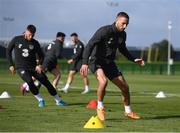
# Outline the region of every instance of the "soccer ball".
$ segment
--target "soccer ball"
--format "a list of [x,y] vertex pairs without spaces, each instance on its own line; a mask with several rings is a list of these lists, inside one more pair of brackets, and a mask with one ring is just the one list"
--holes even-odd
[[[27,83],[23,83],[25,84],[20,85],[20,93],[21,91],[22,95],[25,95],[25,93],[29,93],[30,92],[29,85]],[[34,84],[39,90],[41,86],[41,83],[36,80],[35,79]]]

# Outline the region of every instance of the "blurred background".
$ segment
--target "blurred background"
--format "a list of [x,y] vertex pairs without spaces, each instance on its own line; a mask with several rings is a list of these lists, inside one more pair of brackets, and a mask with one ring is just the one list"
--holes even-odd
[[134,56],[143,58],[147,64],[146,69],[140,70],[128,62],[121,54],[117,53],[117,62],[122,63],[120,67],[124,67],[122,62],[125,62],[125,66],[130,65],[129,68],[125,67],[124,70],[129,69],[132,73],[137,71],[140,72],[147,72],[161,74],[180,74],[180,47],[179,43],[180,41],[179,37],[180,33],[180,1],[178,0],[128,0],[0,0],[0,58],[5,58],[5,49],[8,43],[14,36],[22,34],[28,24],[34,24],[37,28],[37,32],[35,38],[40,42],[42,46],[47,44],[55,39],[55,34],[59,31],[66,33],[66,40],[64,46],[63,58],[69,58],[72,54],[72,48],[69,42],[69,37],[72,32],[76,32],[79,34],[79,38],[86,45],[89,40],[97,29],[102,26],[111,24],[114,22],[117,12],[124,11],[128,13],[130,17],[130,22],[126,30],[127,34],[127,47]]

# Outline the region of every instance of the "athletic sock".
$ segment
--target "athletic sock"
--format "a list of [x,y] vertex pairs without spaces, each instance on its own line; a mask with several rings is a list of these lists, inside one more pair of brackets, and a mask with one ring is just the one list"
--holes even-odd
[[57,93],[54,97],[55,102],[57,103],[62,100]]
[[127,113],[131,113],[132,111],[130,106],[128,106],[124,105],[125,111]]
[[97,108],[100,109],[104,108],[103,102],[102,101],[98,101],[97,105],[98,103]]
[[23,85],[23,89],[24,87],[26,91],[31,91],[29,89],[29,85],[25,82]]
[[89,90],[89,89],[88,85],[85,85],[85,90]]
[[67,83],[64,88],[64,90],[68,90],[70,85]]
[[42,101],[43,99],[40,94],[36,94],[38,95],[34,95],[34,96],[38,101]]

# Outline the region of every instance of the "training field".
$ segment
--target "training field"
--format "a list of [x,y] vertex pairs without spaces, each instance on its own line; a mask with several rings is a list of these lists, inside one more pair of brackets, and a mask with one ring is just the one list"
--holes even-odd
[[[0,104],[4,109],[0,111],[0,130],[1,132],[5,131],[9,132],[13,131],[20,132],[33,132],[37,131],[42,132],[91,132],[89,131],[98,132],[111,132],[115,131],[122,132],[170,132],[180,132],[180,76],[150,75],[124,74],[130,86],[132,107],[143,119],[137,120],[132,120],[127,118],[123,116],[124,109],[122,103],[119,90],[113,85],[109,82],[105,99],[106,117],[106,127],[102,129],[84,129],[83,127],[90,117],[96,114],[96,110],[92,109],[86,109],[85,107],[89,100],[96,99],[96,91],[97,81],[92,74],[89,76],[90,82],[90,86],[92,90],[89,94],[83,95],[81,93],[83,87],[82,82],[80,75],[76,76],[71,89],[68,94],[62,94],[61,92],[57,92],[62,95],[63,99],[69,103],[69,106],[65,107],[60,107],[55,105],[53,98],[49,95],[44,87],[41,88],[40,91],[46,102],[46,108],[38,108],[38,104],[35,98],[30,93],[23,97],[19,92],[19,84],[23,82],[21,80],[17,75],[13,75],[5,71],[0,70],[0,93],[6,91],[13,97],[9,99],[0,99]],[[155,96],[159,91],[163,91],[167,96],[167,98],[161,99],[156,99]],[[63,73],[61,83],[59,86],[60,89],[63,86],[67,76]],[[52,76],[48,74],[48,78],[52,79]]]

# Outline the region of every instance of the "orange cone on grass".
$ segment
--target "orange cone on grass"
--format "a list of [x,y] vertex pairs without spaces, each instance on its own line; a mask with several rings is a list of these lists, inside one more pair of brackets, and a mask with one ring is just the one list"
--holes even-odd
[[87,104],[86,108],[90,109],[94,109],[92,108],[96,109],[97,107],[97,100],[91,100],[90,102],[89,100],[88,106]]

